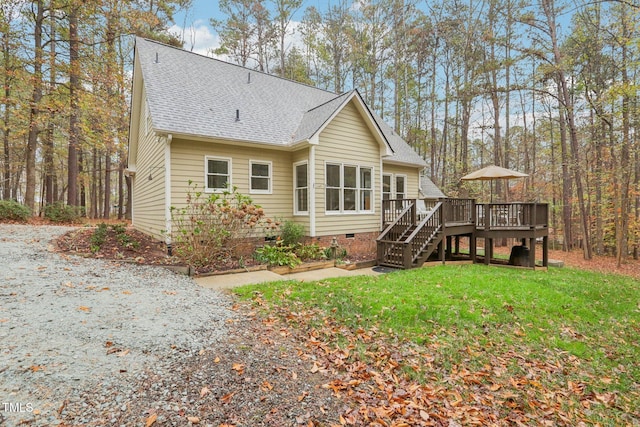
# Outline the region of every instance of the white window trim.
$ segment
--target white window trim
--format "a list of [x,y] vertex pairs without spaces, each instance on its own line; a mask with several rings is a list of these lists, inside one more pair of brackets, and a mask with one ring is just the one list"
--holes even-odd
[[394,194],[394,175],[391,173],[383,173],[382,175],[381,188],[381,196],[384,201],[384,177],[388,176],[390,179],[389,186],[389,190],[388,195],[389,193],[389,199],[392,199]]
[[392,196],[393,196],[397,199],[398,194],[397,191],[397,178],[401,176],[404,180],[404,191],[402,199],[406,199],[408,194],[407,190],[408,180],[408,175],[404,174],[394,174],[393,179],[393,189]]
[[[359,212],[364,213],[373,213],[374,211],[375,201],[374,197],[375,193],[374,186],[374,168],[369,166],[360,166],[357,171],[358,175],[358,209],[364,200],[361,198],[363,191],[369,191],[371,195],[370,198],[370,203],[371,209],[367,210],[362,209],[361,211],[359,208]],[[370,169],[370,176],[371,186],[368,188],[364,188],[361,183],[362,169]]]
[[[258,160],[253,160],[249,159],[249,194],[272,194],[273,188],[273,165],[272,161]],[[264,190],[256,189],[257,190],[252,189],[252,177],[253,179],[252,170],[252,165],[255,164],[268,165],[269,169],[269,173],[267,177],[256,177],[259,178],[268,178],[268,189]]]
[[[360,210],[360,198],[362,189],[360,181],[360,168],[371,169],[371,178],[373,181],[375,174],[375,167],[371,165],[363,165],[348,163],[329,161],[324,161],[324,172],[325,190],[324,194],[325,206],[325,215],[366,215],[375,214],[375,186],[373,182],[371,188],[366,190],[371,191],[371,210]],[[344,166],[351,167],[356,167],[356,185],[355,189],[356,193],[356,210],[344,211]],[[340,187],[329,187],[326,173],[327,169],[327,165],[333,165],[340,166]],[[326,193],[329,188],[340,190],[339,210],[328,210],[326,202]]]
[[[296,162],[293,165],[293,198],[294,216],[309,216],[310,202],[310,189],[309,162],[306,160],[302,161]],[[306,185],[307,193],[307,211],[299,211],[298,207],[296,190],[298,189],[297,184],[297,167],[301,165],[307,165],[307,187]],[[305,188],[304,186],[299,188]]]
[[[232,158],[216,156],[205,156],[204,163],[204,179],[205,193],[222,193],[231,189],[233,185],[232,180],[233,175],[232,172]],[[229,179],[226,188],[208,188],[208,160],[220,160],[227,161],[228,165],[228,175]]]

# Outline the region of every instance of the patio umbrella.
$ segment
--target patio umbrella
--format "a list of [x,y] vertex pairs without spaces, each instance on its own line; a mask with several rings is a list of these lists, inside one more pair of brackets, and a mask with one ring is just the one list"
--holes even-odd
[[[488,180],[492,181],[496,179],[511,179],[528,177],[530,175],[494,165],[490,165],[462,177],[461,180]],[[490,182],[491,198],[492,203],[493,188]]]

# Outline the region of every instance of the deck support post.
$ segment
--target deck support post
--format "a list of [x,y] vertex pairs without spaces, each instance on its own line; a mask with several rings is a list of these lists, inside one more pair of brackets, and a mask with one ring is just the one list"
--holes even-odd
[[485,236],[485,257],[484,259],[485,265],[489,265],[491,259],[493,255],[493,239],[491,238],[486,238]]
[[529,267],[534,268],[535,268],[535,261],[536,243],[536,239],[537,238],[533,237],[529,239],[529,247],[530,245],[529,252]]
[[477,239],[474,232],[469,237],[469,244],[470,256],[473,264],[474,263],[475,264],[477,260],[476,261],[477,253]]
[[542,247],[543,254],[543,258],[542,263],[543,267],[548,267],[548,236],[544,236],[543,239],[543,249]]

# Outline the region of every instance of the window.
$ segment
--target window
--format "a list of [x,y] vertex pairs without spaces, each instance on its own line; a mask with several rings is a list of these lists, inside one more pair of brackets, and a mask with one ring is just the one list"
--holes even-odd
[[231,159],[215,157],[205,157],[206,169],[206,192],[220,192],[228,189],[231,185]]
[[340,211],[341,185],[341,165],[331,164],[326,164],[326,211]]
[[373,174],[371,168],[360,167],[360,211],[372,211],[372,178]]
[[393,197],[391,197],[392,191],[391,187],[392,183],[392,175],[388,174],[384,174],[383,176],[382,195],[383,200],[389,200]]
[[396,175],[395,180],[395,185],[396,199],[405,199],[406,197],[406,176],[404,175]]
[[354,165],[335,164],[327,163],[325,168],[326,174],[325,178],[326,182],[325,194],[326,212],[373,212],[373,204],[372,200],[373,196],[373,169],[369,167],[362,167]]
[[250,177],[250,193],[267,194],[271,194],[271,182],[272,162],[256,161],[249,161]]
[[308,213],[308,166],[306,162],[295,165],[294,170],[294,210],[294,214],[301,214]]
[[356,211],[357,201],[357,193],[358,189],[357,182],[357,166],[343,166],[344,179],[343,196],[343,211]]

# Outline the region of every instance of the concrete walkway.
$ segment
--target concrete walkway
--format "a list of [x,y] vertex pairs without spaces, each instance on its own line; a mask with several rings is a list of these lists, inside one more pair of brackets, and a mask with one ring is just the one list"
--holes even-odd
[[195,278],[196,283],[204,288],[219,289],[228,289],[239,286],[286,280],[309,281],[315,281],[338,277],[366,275],[370,275],[374,276],[384,273],[376,268],[365,268],[354,270],[348,270],[332,267],[327,268],[283,275],[278,274],[268,270],[264,270],[202,277]]

